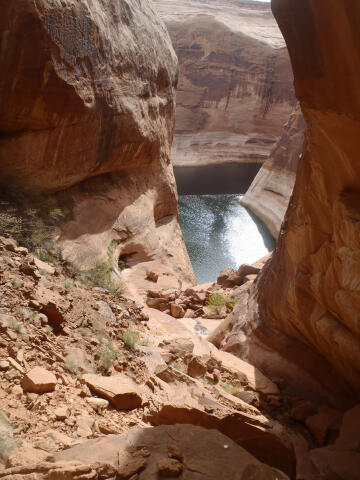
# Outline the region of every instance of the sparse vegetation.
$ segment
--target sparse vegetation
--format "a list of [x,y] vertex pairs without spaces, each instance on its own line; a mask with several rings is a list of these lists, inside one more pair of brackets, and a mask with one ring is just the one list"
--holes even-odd
[[64,361],[65,368],[70,372],[75,374],[78,373],[79,369],[79,367],[77,363],[76,362],[75,357],[71,356],[67,356]]
[[17,307],[14,312],[17,315],[22,317],[23,319],[28,320],[33,318],[36,316],[36,312],[28,308],[24,307]]
[[113,364],[118,358],[120,354],[120,352],[115,348],[113,344],[110,340],[107,340],[103,342],[98,351],[98,355],[99,359],[100,367],[104,372],[107,372]]
[[72,279],[68,278],[67,277],[63,283],[63,286],[67,292],[71,291],[71,289],[72,289],[74,285],[74,281]]
[[210,385],[214,385],[217,383],[212,379],[204,377],[197,377],[197,380],[201,381],[203,383]]
[[123,334],[121,338],[124,342],[126,347],[132,350],[134,349],[139,340],[139,334],[138,332],[131,329],[127,329]]
[[117,294],[121,289],[119,283],[115,281],[112,277],[113,273],[112,273],[115,266],[115,252],[117,244],[117,240],[113,240],[108,248],[108,257],[107,261],[100,265],[88,271],[82,276],[84,283],[90,286],[95,286],[107,289],[112,295]]
[[83,328],[83,327],[79,329],[79,332],[82,337],[87,337],[91,334],[91,330],[87,328]]
[[13,287],[17,289],[22,287],[23,285],[23,281],[20,279],[16,277],[14,277],[11,279],[11,283]]
[[223,294],[219,293],[212,293],[209,297],[207,301],[207,306],[215,308],[220,307],[226,305],[226,300]]
[[4,413],[0,409],[0,461],[5,463],[8,457],[11,453],[18,445],[16,440],[13,436],[13,427],[9,423]]
[[53,239],[55,232],[55,228],[61,220],[70,214],[70,208],[65,206],[59,207],[57,198],[52,196],[26,197],[20,192],[3,192],[0,199],[1,204],[0,219],[0,235],[8,234],[15,239],[18,244],[27,248],[35,254],[41,260],[56,264],[58,263],[57,257],[58,253],[53,250]]
[[222,387],[224,391],[232,395],[236,395],[236,394],[241,392],[245,389],[240,385],[236,385],[236,386],[229,384],[223,384]]
[[38,251],[37,252],[37,257],[44,262],[55,265],[56,267],[59,263],[59,260],[53,255],[47,251],[45,250],[40,250]]
[[23,323],[18,322],[14,317],[6,317],[6,322],[9,328],[15,332],[20,334],[24,333],[24,328],[22,324]]
[[182,369],[180,365],[176,363],[174,363],[171,365],[175,370],[182,371]]
[[229,308],[233,309],[238,303],[239,301],[239,299],[235,299],[233,300],[227,304]]

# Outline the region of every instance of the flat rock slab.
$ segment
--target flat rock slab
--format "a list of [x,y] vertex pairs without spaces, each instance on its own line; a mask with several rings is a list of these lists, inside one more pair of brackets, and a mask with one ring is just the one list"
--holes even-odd
[[[104,438],[87,441],[73,448],[54,454],[54,462],[78,462],[87,465],[100,461],[110,465],[122,472],[126,470],[127,474],[136,475],[137,480],[156,480],[164,474],[171,472],[172,476],[181,474],[181,478],[185,480],[235,480],[285,480],[289,478],[283,473],[262,463],[244,449],[219,432],[191,425],[177,425],[167,426],[163,425],[155,428],[135,429],[123,435],[110,435]],[[170,460],[176,450],[177,461]]]
[[24,392],[35,393],[41,394],[42,393],[46,393],[54,391],[57,383],[57,380],[54,374],[45,369],[41,367],[36,367],[31,370],[25,374],[21,381],[21,385]]
[[108,399],[113,406],[122,410],[131,410],[141,406],[143,399],[143,393],[140,387],[131,379],[123,375],[117,375],[109,377],[101,376],[99,375],[87,374],[82,376],[83,378],[90,389],[101,397]]

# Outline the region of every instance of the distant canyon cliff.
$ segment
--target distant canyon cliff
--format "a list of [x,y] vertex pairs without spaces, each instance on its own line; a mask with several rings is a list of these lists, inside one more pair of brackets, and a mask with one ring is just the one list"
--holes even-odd
[[293,88],[293,77],[286,46],[271,11],[269,3],[240,0],[181,0],[175,3],[169,0],[154,0],[155,5],[167,26],[179,61],[175,134],[171,157],[175,166],[230,162],[253,162],[262,163],[270,154],[296,104]]

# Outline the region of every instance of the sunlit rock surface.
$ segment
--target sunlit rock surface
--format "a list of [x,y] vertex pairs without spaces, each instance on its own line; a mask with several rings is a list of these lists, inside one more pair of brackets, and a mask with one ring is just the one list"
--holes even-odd
[[242,205],[248,207],[258,218],[264,222],[274,238],[277,238],[283,221],[294,186],[299,158],[303,150],[305,123],[300,109],[298,106],[291,115],[288,122],[285,126],[283,133],[273,150],[270,157],[263,165],[244,196],[241,201]]
[[176,127],[172,155],[174,165],[193,165],[228,162],[263,162],[269,155],[296,103],[293,91],[291,67],[283,39],[271,12],[269,3],[247,1],[223,0],[181,0],[175,4],[168,0],[155,0],[155,6],[167,25],[180,65],[179,82],[177,91]]

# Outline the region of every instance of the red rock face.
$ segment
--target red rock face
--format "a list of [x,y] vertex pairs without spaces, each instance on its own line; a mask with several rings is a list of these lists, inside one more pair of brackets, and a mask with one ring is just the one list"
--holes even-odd
[[155,0],[155,5],[167,25],[174,47],[179,59],[179,81],[177,93],[176,125],[172,157],[175,165],[193,165],[228,162],[263,162],[269,155],[296,103],[293,91],[293,80],[288,54],[281,35],[267,3],[232,0],[225,2],[221,0],[209,1],[180,0],[175,5],[168,0]]
[[305,123],[299,106],[297,106],[286,124],[282,135],[273,150],[269,159],[266,160],[243,198],[240,202],[254,212],[256,216],[262,220],[272,234],[274,238],[278,237],[294,186],[299,158],[303,149]]
[[[360,266],[360,196],[359,192],[360,178],[359,159],[360,105],[359,82],[360,78],[359,33],[360,5],[356,2],[339,2],[335,0],[308,0],[300,2],[293,0],[273,0],[272,7],[288,46],[294,71],[296,91],[307,123],[306,144],[295,186],[294,192],[275,254],[262,276],[259,286],[260,315],[263,325],[260,329],[273,332],[272,338],[279,345],[275,337],[287,338],[288,348],[282,343],[282,354],[317,378],[319,382],[336,391],[342,387],[336,378],[341,378],[356,394],[360,396]],[[311,362],[300,354],[297,359],[290,352],[291,342],[295,342],[319,356]],[[327,371],[319,367],[325,360],[328,364]]]
[[[85,269],[106,258],[107,247],[113,238],[122,241],[122,250],[139,257],[137,262],[155,260],[159,257],[175,258],[179,260],[165,260],[165,264],[178,264],[182,275],[190,281],[194,279],[178,225],[176,190],[169,155],[174,123],[174,90],[177,74],[177,61],[166,30],[147,0],[109,2],[102,0],[74,2],[70,0],[19,1],[2,3],[0,18],[1,43],[0,66],[0,181],[3,186],[38,193],[51,193],[66,190],[74,205],[73,219],[61,228],[60,242],[64,256],[78,267]],[[179,255],[171,251],[173,247],[179,251]],[[159,237],[159,227],[164,235]]]

